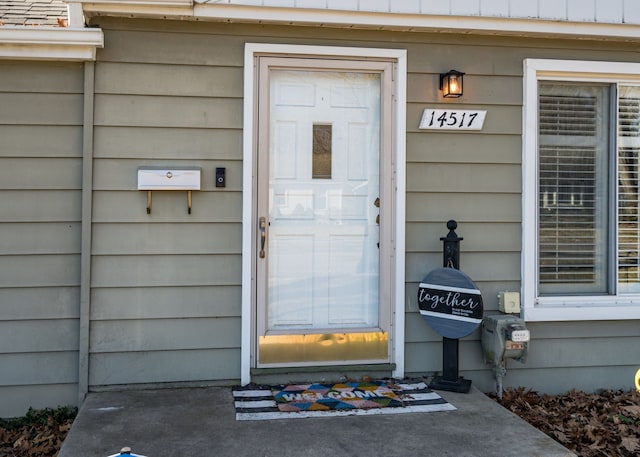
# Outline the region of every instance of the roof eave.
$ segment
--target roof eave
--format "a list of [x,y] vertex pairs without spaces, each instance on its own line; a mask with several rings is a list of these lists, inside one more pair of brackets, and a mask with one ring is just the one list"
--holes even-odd
[[103,30],[91,28],[34,27],[11,27],[5,26],[0,28],[0,59],[51,60],[76,61],[91,61],[96,59],[96,48],[104,46]]
[[519,18],[386,13],[304,8],[251,6],[217,3],[207,3],[202,0],[198,0],[194,3],[190,0],[79,0],[86,15],[105,15],[135,17],[185,19],[204,21],[214,21],[318,26],[361,29],[447,33],[460,33],[472,35],[493,35],[549,38],[562,38],[640,42],[640,25],[590,22],[565,21]]

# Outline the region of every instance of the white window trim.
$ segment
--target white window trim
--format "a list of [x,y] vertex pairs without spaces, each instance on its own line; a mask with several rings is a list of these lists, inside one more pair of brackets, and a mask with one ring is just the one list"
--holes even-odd
[[404,377],[405,309],[405,242],[406,146],[406,95],[407,51],[403,49],[360,48],[274,44],[247,43],[245,47],[244,74],[243,169],[243,227],[242,290],[241,383],[245,385],[251,382],[251,351],[253,324],[252,292],[255,282],[252,272],[252,236],[255,228],[252,224],[253,192],[253,177],[256,173],[253,152],[255,138],[254,105],[256,101],[254,63],[256,54],[265,53],[327,57],[344,57],[380,59],[393,59],[396,65],[394,96],[395,105],[394,120],[394,145],[395,198],[394,245],[395,254],[394,275],[394,291],[392,307],[392,327],[394,342],[392,353],[392,362],[396,365],[392,376],[399,378]]
[[640,319],[640,296],[591,296],[539,297],[537,290],[538,279],[537,258],[537,180],[538,80],[590,82],[611,82],[640,84],[640,64],[636,63],[533,59],[524,59],[523,93],[523,150],[522,163],[523,197],[522,263],[521,267],[522,289],[522,314],[525,321],[572,321]]

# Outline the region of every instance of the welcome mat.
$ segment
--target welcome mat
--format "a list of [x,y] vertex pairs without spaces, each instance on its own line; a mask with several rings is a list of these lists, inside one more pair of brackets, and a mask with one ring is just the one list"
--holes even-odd
[[400,383],[384,381],[373,381],[371,382],[352,382],[332,384],[319,383],[270,386],[257,386],[253,385],[233,388],[233,394],[236,412],[236,420],[260,420],[363,415],[396,414],[455,410],[456,408],[430,389],[424,382],[410,383]]

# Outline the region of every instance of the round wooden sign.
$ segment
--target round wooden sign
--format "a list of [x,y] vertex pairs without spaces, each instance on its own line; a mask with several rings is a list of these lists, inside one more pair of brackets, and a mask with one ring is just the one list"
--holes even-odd
[[437,332],[444,337],[452,339],[458,339],[466,336],[473,332],[482,321],[483,313],[483,302],[481,293],[471,279],[462,271],[451,268],[439,268],[429,273],[419,285],[418,298],[419,309],[424,320]]

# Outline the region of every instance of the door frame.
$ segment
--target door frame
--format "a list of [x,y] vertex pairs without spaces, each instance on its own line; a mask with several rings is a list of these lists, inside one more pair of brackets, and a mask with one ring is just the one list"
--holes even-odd
[[391,361],[395,366],[393,376],[398,378],[404,376],[405,264],[405,189],[406,99],[406,50],[398,49],[358,48],[296,45],[246,43],[245,47],[244,64],[243,182],[242,286],[241,347],[241,381],[243,385],[251,382],[251,368],[255,366],[254,353],[256,326],[255,292],[256,286],[255,266],[257,221],[254,220],[257,191],[257,165],[258,123],[258,69],[255,64],[257,56],[266,55],[320,59],[384,60],[393,62],[394,68],[392,95],[393,101],[391,126],[394,193],[393,197],[394,215],[391,251],[393,255],[389,265],[392,286],[391,297],[392,322],[390,335],[392,339]]

